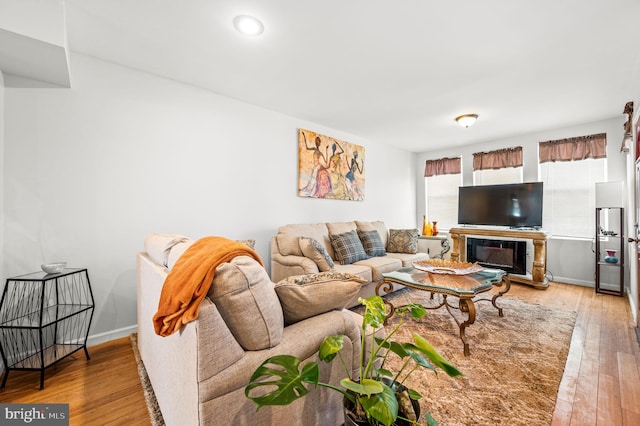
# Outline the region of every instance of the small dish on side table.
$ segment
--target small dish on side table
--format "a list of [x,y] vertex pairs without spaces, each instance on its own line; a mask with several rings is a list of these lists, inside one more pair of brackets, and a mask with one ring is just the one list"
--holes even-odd
[[66,267],[67,263],[65,262],[55,262],[53,263],[41,264],[41,269],[45,272],[49,274],[54,274],[62,272]]

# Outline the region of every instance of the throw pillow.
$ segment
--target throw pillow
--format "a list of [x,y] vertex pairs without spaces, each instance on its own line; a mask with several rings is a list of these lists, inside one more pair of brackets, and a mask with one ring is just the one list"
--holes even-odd
[[371,257],[376,256],[386,256],[386,251],[384,245],[378,231],[374,230],[368,231],[363,231],[358,228],[357,233],[362,243],[364,248],[367,255]]
[[329,237],[337,260],[344,265],[351,264],[360,260],[368,259],[368,257],[357,234],[356,229],[348,232],[340,234],[330,234]]
[[315,283],[335,281],[353,281],[361,283],[367,282],[367,280],[357,275],[344,272],[328,271],[314,274],[308,274],[291,276],[282,280],[277,284],[282,284],[282,283],[299,285],[311,283]]
[[208,294],[232,333],[240,345],[246,350],[261,350],[274,347],[282,341],[284,323],[282,309],[272,283],[265,269],[253,258],[246,256],[237,256],[229,262],[222,264],[216,269],[214,279]]
[[281,281],[275,285],[275,289],[282,307],[286,325],[291,324],[313,316],[334,310],[344,309],[357,293],[365,280],[355,275],[346,273],[324,272],[316,274],[293,276]]
[[321,271],[330,271],[334,269],[334,264],[333,260],[330,256],[325,247],[316,240],[312,238],[304,237],[300,237],[299,242],[303,255],[313,260]]
[[417,253],[417,246],[418,238],[420,234],[418,229],[391,229],[389,232],[389,238],[387,251],[391,253],[404,253],[413,254]]
[[300,248],[298,235],[285,234],[281,233],[281,234],[276,235],[276,242],[278,249],[279,253],[286,256],[289,255],[299,256],[303,256]]

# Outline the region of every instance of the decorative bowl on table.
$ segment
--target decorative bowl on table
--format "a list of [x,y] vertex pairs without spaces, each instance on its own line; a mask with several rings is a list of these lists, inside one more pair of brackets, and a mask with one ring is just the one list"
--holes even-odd
[[484,268],[477,263],[437,259],[429,259],[427,260],[413,262],[413,267],[419,270],[438,274],[465,275],[479,272]]
[[53,263],[41,264],[41,269],[45,272],[49,274],[53,274],[62,272],[65,268],[67,264],[66,262],[55,262]]

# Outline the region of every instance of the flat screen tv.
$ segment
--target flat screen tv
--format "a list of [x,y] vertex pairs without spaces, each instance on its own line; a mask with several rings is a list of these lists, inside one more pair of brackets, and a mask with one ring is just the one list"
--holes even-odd
[[529,183],[494,185],[467,186],[459,188],[458,213],[458,223],[462,225],[482,225],[505,226],[516,228],[532,228],[537,229],[542,227],[543,195],[543,182],[533,182]]

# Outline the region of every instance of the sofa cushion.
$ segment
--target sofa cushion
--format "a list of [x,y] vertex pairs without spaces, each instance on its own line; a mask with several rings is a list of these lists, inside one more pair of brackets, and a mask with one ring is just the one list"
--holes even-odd
[[391,229],[389,232],[389,239],[387,248],[387,252],[404,253],[414,254],[417,253],[417,246],[418,238],[420,234],[418,229]]
[[303,256],[299,243],[299,238],[297,235],[285,234],[281,234],[276,235],[276,243],[278,247],[280,254],[285,255]]
[[282,234],[286,234],[291,236],[300,237],[302,236],[312,238],[324,245],[332,258],[335,259],[333,255],[333,250],[330,242],[328,229],[326,223],[317,223],[315,224],[290,224],[282,226],[278,228],[278,235]]
[[214,279],[208,295],[215,304],[224,320],[238,342],[246,350],[258,350],[267,349],[275,346],[281,341],[283,332],[284,322],[282,309],[273,285],[265,269],[255,260],[247,256],[238,256],[231,261],[220,265],[216,270]]
[[330,238],[336,260],[342,264],[351,264],[360,260],[366,259],[368,257],[355,229],[341,234],[330,234]]
[[372,272],[372,281],[378,281],[383,278],[382,273],[385,273],[395,271],[403,267],[403,261],[395,257],[387,256],[383,257],[373,257],[363,260],[357,262],[356,264],[366,266],[370,268]]
[[376,256],[385,256],[386,252],[385,247],[379,234],[377,230],[364,231],[357,228],[357,234],[361,241],[367,255],[371,257]]
[[275,289],[283,309],[286,324],[290,324],[333,310],[343,309],[358,292],[364,280],[357,276],[350,274],[327,272],[322,272],[317,274],[304,275],[289,277],[276,284]]
[[363,231],[367,231],[376,230],[380,236],[382,240],[384,246],[386,249],[388,242],[388,230],[384,222],[382,221],[362,222],[364,221],[355,221],[357,228]]
[[369,266],[360,264],[358,263],[346,265],[336,264],[335,267],[335,272],[349,273],[350,274],[356,275],[368,282],[372,281],[372,270]]
[[403,253],[388,253],[387,258],[392,258],[397,259],[401,261],[403,267],[407,267],[412,266],[412,263],[417,261],[430,259],[428,253],[417,253],[413,254]]
[[330,256],[325,247],[316,240],[312,238],[304,237],[299,237],[299,245],[304,256],[313,260],[321,271],[328,271],[333,270],[334,266],[333,260]]
[[153,261],[170,269],[169,266],[171,258],[173,258],[173,264],[179,256],[171,256],[172,251],[179,249],[181,255],[194,241],[183,235],[178,234],[152,233],[147,236],[144,241],[144,249],[147,254]]
[[332,223],[328,223],[326,224],[329,234],[342,234],[351,231],[356,231],[357,227],[355,222],[334,222]]

